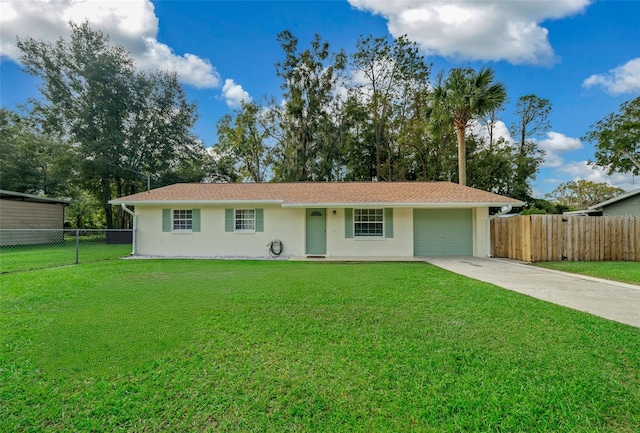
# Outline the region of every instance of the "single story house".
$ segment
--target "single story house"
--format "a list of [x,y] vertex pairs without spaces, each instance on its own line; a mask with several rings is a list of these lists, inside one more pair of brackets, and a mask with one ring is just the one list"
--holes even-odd
[[[0,190],[0,246],[43,244],[63,241],[64,211],[69,201],[53,199],[29,194]],[[42,229],[57,229],[48,231]]]
[[616,197],[589,207],[589,211],[600,211],[602,216],[640,215],[640,189],[638,189],[633,191],[622,194]]
[[518,200],[450,182],[303,182],[287,183],[176,184],[111,200],[110,204],[119,205],[133,214],[135,227],[134,255],[174,257],[266,257],[279,253],[283,257],[345,257],[476,256],[488,256],[488,223],[490,207],[523,206]]

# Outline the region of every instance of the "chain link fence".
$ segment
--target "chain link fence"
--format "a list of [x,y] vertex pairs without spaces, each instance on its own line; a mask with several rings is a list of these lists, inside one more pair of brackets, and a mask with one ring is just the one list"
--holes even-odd
[[14,229],[10,230],[0,230],[0,273],[4,273],[45,268],[112,259],[129,255],[132,251],[133,230],[66,229]]

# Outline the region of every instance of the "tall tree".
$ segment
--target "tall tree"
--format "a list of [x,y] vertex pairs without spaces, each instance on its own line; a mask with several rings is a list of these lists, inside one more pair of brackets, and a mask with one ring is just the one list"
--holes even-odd
[[514,158],[515,168],[514,177],[509,195],[520,200],[527,201],[531,199],[531,191],[530,180],[534,178],[543,160],[544,151],[540,150],[534,138],[541,136],[550,130],[551,126],[548,119],[552,106],[549,100],[532,94],[519,97],[515,112],[519,119],[511,125],[510,131],[513,137],[517,139],[514,150]]
[[284,107],[273,103],[271,109],[276,124],[279,129],[279,134],[274,134],[277,138],[275,169],[275,179],[285,181],[327,180],[326,173],[320,173],[317,165],[320,154],[331,155],[337,153],[335,149],[326,150],[324,146],[342,146],[341,141],[326,135],[335,131],[332,127],[335,119],[332,115],[332,103],[335,99],[342,74],[346,64],[346,54],[342,51],[334,54],[329,51],[329,44],[318,35],[312,40],[310,48],[302,51],[298,50],[298,39],[286,30],[278,34],[277,39],[285,54],[284,60],[276,64],[276,74],[284,81],[281,86],[284,91]]
[[0,189],[56,197],[70,197],[70,187],[74,179],[76,170],[76,154],[74,149],[61,137],[53,133],[47,132],[41,127],[37,118],[32,115],[25,116],[4,108],[0,108]]
[[601,183],[585,180],[578,180],[560,184],[550,193],[546,195],[546,198],[551,200],[556,203],[570,208],[574,210],[582,210],[594,205],[610,199],[624,193],[623,189],[611,186],[607,183]]
[[500,82],[495,81],[495,72],[490,68],[483,68],[478,71],[470,68],[453,68],[446,79],[441,74],[434,90],[434,106],[438,115],[445,117],[452,123],[455,128],[458,147],[458,180],[460,184],[466,185],[466,129],[472,119],[498,107],[502,105],[506,98],[506,91],[504,85]]
[[270,135],[261,113],[262,108],[256,104],[243,102],[241,108],[232,115],[228,114],[222,117],[218,122],[217,126],[218,144],[221,154],[227,154],[232,155],[236,161],[236,167],[242,181],[264,182],[272,168],[272,150],[267,144]]
[[640,176],[640,96],[625,102],[620,106],[619,113],[612,113],[594,124],[583,139],[594,144],[596,148],[595,159],[591,164],[605,168],[610,175],[615,172],[624,173],[632,173]]
[[511,148],[505,141],[498,139],[493,145],[491,139],[483,140],[479,137],[473,136],[468,136],[466,145],[469,150],[468,179],[468,185],[473,187],[503,195],[508,195],[510,191],[514,175],[514,169]]
[[[358,39],[356,52],[350,57],[356,81],[350,93],[366,108],[367,120],[373,133],[373,145],[375,157],[375,179],[380,180],[393,180],[394,176],[391,165],[394,153],[399,152],[398,135],[404,134],[404,140],[408,139],[409,133],[401,130],[412,123],[415,131],[415,121],[425,121],[416,115],[418,98],[428,91],[430,68],[419,53],[418,45],[403,36],[392,41],[385,37],[377,38],[369,36]],[[411,123],[406,121],[413,118]],[[386,156],[386,162],[382,161]]]
[[107,202],[115,196],[136,192],[144,183],[144,173],[148,172],[160,178],[179,169],[183,162],[193,165],[204,155],[204,148],[191,132],[197,116],[195,104],[188,103],[175,74],[163,72],[151,73],[137,73],[133,60],[122,47],[111,43],[107,34],[91,29],[86,22],[80,24],[70,23],[70,37],[68,41],[61,38],[55,44],[31,38],[18,39],[18,47],[21,51],[21,62],[27,72],[42,79],[41,90],[42,99],[32,101],[37,112],[41,113],[44,124],[55,128],[76,146],[82,159],[80,174],[86,187],[94,194],[104,209],[107,228],[126,225],[128,216],[118,208],[115,213]]

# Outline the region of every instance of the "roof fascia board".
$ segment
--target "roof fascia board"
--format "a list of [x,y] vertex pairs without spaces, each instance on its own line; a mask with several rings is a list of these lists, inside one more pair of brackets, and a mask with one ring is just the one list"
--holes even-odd
[[200,205],[227,205],[240,204],[244,205],[251,204],[281,204],[282,200],[143,200],[123,201],[116,199],[115,200],[111,200],[107,203],[114,205],[119,205],[123,203],[130,206],[141,205],[156,205],[177,204]]
[[500,207],[508,205],[515,206],[524,206],[523,202],[435,202],[431,203],[415,202],[400,203],[396,202],[354,202],[352,203],[284,203],[281,207],[290,208],[327,207],[336,208],[371,207],[388,207],[399,208],[403,207],[414,208],[465,208],[488,207]]
[[14,197],[23,199],[27,199],[26,201],[45,203],[70,204],[70,200],[64,200],[45,197],[24,193],[19,193],[11,191],[5,190],[0,190],[0,196],[4,195],[9,196],[4,198],[0,197],[3,199],[10,200],[12,199],[7,197]]

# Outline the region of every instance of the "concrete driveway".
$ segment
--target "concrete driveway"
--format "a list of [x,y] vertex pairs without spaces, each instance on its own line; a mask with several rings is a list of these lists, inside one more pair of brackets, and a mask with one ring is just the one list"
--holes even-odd
[[525,263],[507,259],[466,257],[426,258],[427,262],[455,273],[489,283],[543,300],[640,328],[640,286],[628,284],[540,268]]

